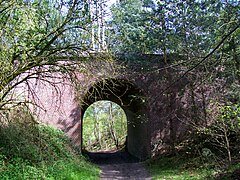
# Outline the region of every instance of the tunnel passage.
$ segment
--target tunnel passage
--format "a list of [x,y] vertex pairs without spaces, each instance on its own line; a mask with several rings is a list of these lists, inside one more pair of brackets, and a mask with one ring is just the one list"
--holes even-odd
[[[145,108],[145,99],[143,93],[129,81],[120,79],[108,79],[99,82],[95,84],[89,89],[84,98],[82,109],[82,116],[89,106],[95,102],[102,100],[108,100],[114,102],[120,106],[124,111],[126,115],[127,119],[127,131],[126,144],[128,153],[140,159],[145,159],[149,157],[150,153],[150,137],[148,133],[148,121],[146,115],[143,113]],[[82,118],[83,121],[83,115]]]

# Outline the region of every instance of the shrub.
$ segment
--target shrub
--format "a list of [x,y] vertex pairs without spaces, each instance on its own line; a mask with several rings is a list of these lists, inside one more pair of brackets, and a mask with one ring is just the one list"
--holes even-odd
[[211,153],[215,155],[219,158],[225,159],[226,157],[230,164],[233,160],[233,156],[239,156],[240,147],[239,142],[240,144],[240,104],[222,105],[218,104],[218,110],[217,115],[212,121],[209,125],[205,126],[199,125],[194,126],[195,129],[191,135],[192,139],[191,143],[189,148],[194,149],[200,152],[204,149],[208,149]]

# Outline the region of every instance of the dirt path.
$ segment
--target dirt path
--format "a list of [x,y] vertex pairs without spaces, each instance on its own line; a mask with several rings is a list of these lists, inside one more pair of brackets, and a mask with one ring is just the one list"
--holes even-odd
[[149,174],[146,170],[143,165],[144,164],[138,161],[138,160],[127,153],[125,152],[104,152],[102,153],[88,153],[88,155],[93,162],[100,166],[102,172],[101,173],[101,180],[112,180],[117,179],[136,180],[151,180],[151,178]]

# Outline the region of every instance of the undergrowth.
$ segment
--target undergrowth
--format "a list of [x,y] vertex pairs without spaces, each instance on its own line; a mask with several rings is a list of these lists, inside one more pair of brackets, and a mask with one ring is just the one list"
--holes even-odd
[[212,168],[210,164],[207,168],[207,166],[203,166],[203,164],[200,164],[198,159],[190,159],[184,158],[180,156],[164,156],[157,159],[148,161],[146,164],[150,172],[153,177],[153,179],[177,179],[175,180],[184,179],[206,179],[211,176],[214,172],[213,166]]
[[211,158],[207,159],[203,159],[200,157],[188,157],[184,155],[163,156],[156,159],[147,161],[146,166],[153,178],[157,180],[186,180],[184,179],[191,180],[206,180],[204,179],[213,180],[225,180],[238,179],[240,176],[240,163],[237,162],[227,166],[215,161]]
[[228,156],[220,151],[213,151],[217,148],[211,144],[209,145],[206,140],[202,141],[203,137],[202,134],[196,133],[202,138],[197,138],[195,133],[191,140],[187,139],[186,142],[182,142],[180,146],[175,149],[174,151],[159,155],[150,160],[146,161],[146,166],[153,177],[153,179],[165,180],[172,179],[180,180],[184,179],[191,180],[203,180],[207,179],[212,180],[225,180],[239,179],[240,175],[240,167],[239,154],[233,154],[231,163],[229,161]]
[[69,140],[62,131],[47,126],[34,123],[30,119],[29,121],[30,116],[21,114],[28,112],[19,112],[19,115],[15,116],[11,116],[8,122],[1,121],[0,130],[0,180],[9,179],[14,179],[18,180],[29,179],[67,179],[71,180],[88,179],[98,179],[100,171],[97,167],[89,162],[75,150],[70,144],[71,144]]
[[216,108],[211,111],[215,111],[210,123],[204,124],[199,119],[198,123],[192,122],[192,129],[184,141],[175,146],[171,156],[162,155],[156,156],[156,159],[148,162],[147,164],[151,173],[155,179],[227,179],[225,180],[234,179],[240,179],[240,103],[229,103],[224,104],[217,101],[212,101],[212,105]]

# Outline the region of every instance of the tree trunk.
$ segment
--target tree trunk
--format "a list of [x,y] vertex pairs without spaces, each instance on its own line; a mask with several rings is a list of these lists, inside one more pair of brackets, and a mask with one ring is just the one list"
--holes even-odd
[[105,4],[103,1],[100,6],[101,12],[101,29],[102,27],[101,42],[102,50],[105,51],[107,50],[105,39],[105,21],[104,17],[105,13],[104,8]]
[[93,4],[92,3],[94,2],[90,1],[90,11],[91,25],[91,46],[93,51],[95,51],[95,22],[94,11]]
[[110,120],[109,125],[109,130],[113,140],[116,147],[117,149],[119,145],[118,143],[118,139],[117,139],[114,127],[114,122],[113,111],[112,113],[113,110],[112,103],[110,103],[109,110],[109,122]]

